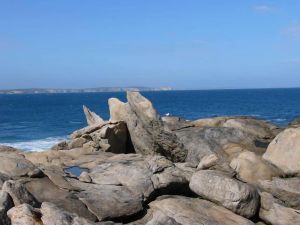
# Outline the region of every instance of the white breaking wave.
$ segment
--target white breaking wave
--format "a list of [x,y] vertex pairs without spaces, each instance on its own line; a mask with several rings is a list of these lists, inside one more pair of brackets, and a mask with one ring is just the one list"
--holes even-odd
[[13,147],[21,150],[28,151],[41,151],[48,150],[54,145],[62,141],[67,140],[67,137],[65,136],[63,137],[50,137],[43,139],[34,140],[21,142],[9,143],[0,143],[0,145],[4,145]]

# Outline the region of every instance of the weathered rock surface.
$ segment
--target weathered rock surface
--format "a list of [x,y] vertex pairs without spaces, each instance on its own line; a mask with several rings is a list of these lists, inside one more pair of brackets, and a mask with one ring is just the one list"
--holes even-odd
[[[268,145],[281,129],[269,123],[249,117],[222,117],[192,121],[188,121],[178,117],[160,117],[151,102],[136,92],[127,92],[128,103],[124,103],[116,99],[109,99],[111,121],[104,121],[97,115],[84,107],[88,126],[74,132],[69,140],[56,144],[51,151],[37,152],[24,152],[5,146],[0,147],[0,225],[24,225],[89,225],[93,224],[113,225],[117,222],[133,225],[190,225],[253,224],[248,218],[260,224],[299,224],[300,193],[299,168],[299,133],[295,125],[278,135],[265,153]],[[258,188],[269,193],[262,193],[262,202],[260,210]],[[197,195],[207,200],[196,198]],[[283,177],[295,176],[290,178],[278,178]]]
[[4,183],[6,181],[12,179],[10,177],[4,174],[1,174],[0,172],[0,190],[1,190]]
[[259,205],[259,196],[255,188],[232,178],[225,173],[219,171],[207,170],[203,170],[197,172],[192,176],[190,184],[190,188],[196,193],[200,196],[211,201],[221,205],[228,209],[232,210],[234,212],[247,218],[253,217],[256,213],[258,209]]
[[14,205],[13,206],[13,201],[7,192],[3,191],[0,191],[0,224],[3,225],[11,225],[10,220],[7,215],[8,210],[12,208]]
[[[96,216],[88,210],[85,204],[81,201],[80,201],[75,192],[66,189],[62,189],[55,185],[48,177],[43,177],[45,178],[27,179],[21,181],[26,188],[34,197],[38,202],[48,202],[52,203],[61,208],[69,212],[74,213],[80,216],[88,219],[92,221],[96,221]],[[71,185],[70,186],[74,189]]]
[[19,154],[19,152],[14,150],[9,152],[5,151],[5,152],[0,151],[0,173],[6,175],[10,177],[18,177],[25,176],[30,172],[36,168],[31,162],[25,159],[23,155]]
[[191,122],[194,126],[202,127],[206,126],[211,127],[227,127],[236,128],[260,138],[267,139],[273,138],[277,135],[280,130],[278,127],[270,123],[257,119],[253,117],[241,116],[237,116],[233,117],[217,117],[213,118],[203,119],[196,120]]
[[26,188],[20,181],[16,181],[11,180],[7,181],[3,184],[2,190],[6,192],[10,195],[13,200],[15,206],[22,205],[20,204],[26,203],[34,207],[38,207],[40,204],[35,198]]
[[41,205],[41,212],[42,216],[41,218],[43,225],[94,225],[95,223],[84,218],[78,217],[79,216],[73,213],[70,213],[62,209],[51,203],[45,202]]
[[287,206],[295,208],[300,209],[300,179],[299,177],[291,178],[277,178],[277,177],[270,180],[259,181],[259,187],[265,191],[270,193],[274,196],[282,201]]
[[230,165],[237,173],[237,177],[241,180],[248,183],[255,184],[260,180],[270,180],[274,177],[279,176],[283,173],[281,171],[264,160],[259,156],[252,152],[246,151],[241,153],[240,152],[239,156],[231,161]]
[[124,103],[114,99],[109,99],[110,112],[112,121],[119,120],[126,122],[135,151],[139,153],[147,155],[160,154],[175,162],[185,161],[187,152],[182,143],[180,142],[175,134],[165,129],[162,121],[159,115],[154,108],[151,102],[137,92],[127,92],[128,103]]
[[152,218],[145,225],[183,225],[194,225],[198,224],[209,225],[237,224],[242,225],[255,225],[252,222],[240,216],[235,214],[228,210],[215,204],[205,200],[194,198],[189,198],[181,196],[165,196],[155,201],[150,203],[150,207],[153,211]]
[[164,126],[168,129],[172,131],[174,131],[189,127],[193,127],[194,126],[191,122],[179,117],[167,116],[163,117],[162,118],[162,119]]
[[100,124],[104,123],[104,120],[98,115],[94,112],[93,112],[90,110],[85,106],[83,106],[84,114],[85,114],[88,125],[91,126],[96,124]]
[[[188,150],[188,153],[186,161],[193,163],[197,166],[202,159],[207,156],[214,155],[222,162],[227,161],[228,155],[224,152],[224,148],[230,144],[239,144],[247,147],[249,151],[257,152],[261,151],[261,148],[256,146],[255,143],[256,138],[253,136],[246,133],[239,129],[234,128],[222,127],[189,127],[191,128],[186,128],[176,131],[177,136],[178,136]],[[229,160],[228,163],[229,166]]]
[[186,173],[177,167],[163,156],[149,156],[145,158],[141,155],[133,154],[120,154],[109,158],[104,162],[100,163],[88,173],[92,183],[80,182],[75,179],[67,179],[72,186],[82,190],[78,195],[79,199],[97,216],[100,221],[118,218],[125,218],[135,214],[143,210],[143,203],[162,193],[179,193],[188,191],[188,181],[186,178]]
[[259,217],[267,223],[269,224],[276,225],[291,225],[300,224],[300,211],[295,209],[286,207],[282,205],[280,201],[275,199],[271,194],[264,192],[260,194],[261,196],[261,206],[259,214]]
[[300,128],[288,128],[279,134],[270,144],[266,152],[263,156],[263,158],[279,168],[287,175],[300,175]]
[[40,211],[27,204],[21,204],[9,210],[8,213],[7,213],[11,221],[11,224],[14,225],[43,225],[43,224],[40,218],[41,217],[40,212]]
[[121,121],[119,122],[104,122],[100,124],[96,124],[76,131],[71,135],[71,139],[68,141],[60,143],[52,147],[53,150],[67,150],[79,148],[82,148],[89,152],[101,151],[117,153],[122,153],[133,152],[126,124]]

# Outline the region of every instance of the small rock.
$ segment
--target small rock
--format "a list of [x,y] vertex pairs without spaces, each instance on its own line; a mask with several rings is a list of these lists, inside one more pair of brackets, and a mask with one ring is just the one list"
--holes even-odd
[[218,162],[218,158],[215,154],[211,154],[211,155],[204,156],[201,160],[197,168],[199,170],[207,169],[213,166]]
[[81,173],[79,177],[79,180],[86,183],[91,183],[92,181],[91,177],[89,176],[88,172],[85,171]]

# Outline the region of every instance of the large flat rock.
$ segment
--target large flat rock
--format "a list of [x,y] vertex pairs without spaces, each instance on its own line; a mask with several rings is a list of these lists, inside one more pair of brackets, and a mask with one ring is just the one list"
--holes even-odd
[[180,196],[167,196],[159,199],[155,201],[150,203],[150,208],[153,212],[152,215],[146,225],[197,225],[195,224],[212,225],[236,224],[243,225],[255,225],[252,222],[230,211],[211,202],[204,200],[195,198],[191,198]]
[[190,187],[195,193],[204,198],[221,205],[228,209],[232,210],[234,212],[247,218],[253,217],[256,213],[258,209],[259,205],[259,196],[255,188],[247,184],[241,182],[231,177],[224,173],[219,171],[209,170],[202,170],[195,173],[192,177],[190,183]]

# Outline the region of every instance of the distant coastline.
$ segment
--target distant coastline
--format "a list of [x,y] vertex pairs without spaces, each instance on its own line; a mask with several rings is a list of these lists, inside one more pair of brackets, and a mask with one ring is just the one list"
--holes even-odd
[[101,87],[97,88],[92,88],[72,89],[56,89],[38,88],[22,89],[18,89],[0,90],[0,94],[47,94],[66,93],[87,93],[108,92],[114,92],[135,91],[169,91],[174,90],[173,88],[169,87],[160,87],[156,88],[146,87]]

